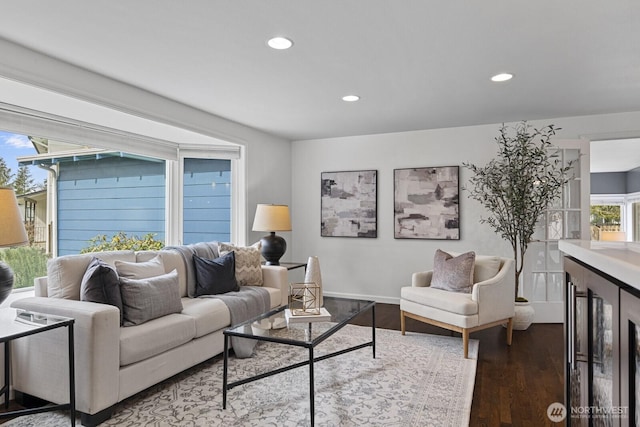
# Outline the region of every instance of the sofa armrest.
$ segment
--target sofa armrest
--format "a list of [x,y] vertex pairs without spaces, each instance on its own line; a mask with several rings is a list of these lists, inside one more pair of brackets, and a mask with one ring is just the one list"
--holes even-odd
[[[111,406],[118,402],[120,354],[120,312],[115,306],[89,302],[56,298],[29,297],[13,301],[12,307],[37,312],[75,318],[74,329],[75,371],[76,387],[76,409],[82,412],[92,414]],[[15,389],[56,403],[68,403],[68,367],[66,355],[68,347],[67,332],[64,327],[14,341],[12,346],[13,376]]]
[[429,287],[431,282],[433,271],[425,271],[423,272],[416,272],[412,274],[412,287]]
[[288,273],[287,268],[280,266],[262,265],[263,282],[263,286],[280,289],[281,293],[281,305],[287,305],[288,303],[289,292]]
[[34,295],[38,297],[46,297],[48,296],[48,292],[47,288],[48,284],[47,276],[41,276],[43,277],[38,277],[34,278]]
[[515,293],[514,280],[515,276],[514,269],[514,264],[512,259],[505,259],[497,275],[490,279],[474,284],[472,290],[472,299],[478,303],[478,315],[480,324],[489,323],[493,321],[505,319],[514,316],[515,298],[514,291]]

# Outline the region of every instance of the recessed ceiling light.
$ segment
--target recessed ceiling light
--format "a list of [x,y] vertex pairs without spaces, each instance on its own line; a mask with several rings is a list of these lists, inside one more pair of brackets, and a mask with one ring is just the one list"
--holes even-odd
[[354,102],[359,100],[361,98],[357,95],[347,95],[342,97],[342,100],[346,102]]
[[504,82],[509,80],[513,78],[513,74],[507,73],[501,73],[491,77],[491,80],[494,82]]
[[291,40],[284,37],[276,37],[269,39],[267,42],[268,46],[269,46],[274,49],[281,50],[289,49],[294,44]]

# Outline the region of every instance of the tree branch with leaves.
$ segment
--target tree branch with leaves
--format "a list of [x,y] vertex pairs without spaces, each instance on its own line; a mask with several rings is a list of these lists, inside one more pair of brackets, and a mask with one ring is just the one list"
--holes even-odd
[[491,215],[487,217],[481,216],[480,223],[488,224],[498,234],[511,245],[516,265],[515,272],[515,300],[527,300],[519,296],[519,285],[524,263],[524,257],[540,219],[550,205],[561,196],[563,187],[570,179],[573,161],[563,163],[558,150],[550,141],[559,128],[549,125],[539,129],[532,128],[525,120],[511,127],[503,125],[499,131],[500,135],[495,138],[498,145],[498,155],[484,166],[467,163],[462,164],[474,174],[463,189],[469,191],[469,197],[479,202]]

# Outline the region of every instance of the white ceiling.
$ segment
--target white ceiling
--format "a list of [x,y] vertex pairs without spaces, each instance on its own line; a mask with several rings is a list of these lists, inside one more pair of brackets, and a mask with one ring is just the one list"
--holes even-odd
[[[0,36],[85,68],[134,85],[231,120],[294,140],[391,132],[640,110],[640,3],[636,0],[585,1],[581,0],[454,0],[333,0],[313,1],[291,0],[193,0],[186,2],[167,0],[59,0],[2,0]],[[276,51],[266,47],[266,39],[276,35],[289,36],[295,43],[291,50]],[[491,83],[489,77],[504,70],[515,74],[514,80],[501,84]],[[353,92],[361,96],[359,103],[344,103],[340,97]]]
[[591,141],[590,148],[590,170],[592,173],[605,172],[625,172],[640,167],[640,138],[628,138],[630,139],[611,140]]

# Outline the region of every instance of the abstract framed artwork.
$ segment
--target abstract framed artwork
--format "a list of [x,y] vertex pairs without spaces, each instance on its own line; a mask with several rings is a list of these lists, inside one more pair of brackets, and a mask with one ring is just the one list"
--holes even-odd
[[459,193],[459,166],[448,166],[446,167],[431,167],[398,169],[394,169],[394,239],[443,239],[460,240]]
[[321,237],[354,237],[377,238],[377,170],[360,170],[356,171],[321,172]]

